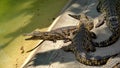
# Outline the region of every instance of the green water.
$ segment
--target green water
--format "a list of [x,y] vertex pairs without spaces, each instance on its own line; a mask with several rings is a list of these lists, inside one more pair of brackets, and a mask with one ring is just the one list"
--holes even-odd
[[53,18],[57,16],[59,12],[66,3],[69,0],[59,0],[61,1],[55,0],[0,0],[0,61],[1,59],[0,64],[0,68],[6,68],[4,67],[8,68],[7,67],[11,68],[13,66],[11,66],[13,58],[17,58],[14,56],[18,54],[15,53],[17,52],[17,48],[22,45],[23,36],[22,38],[21,35],[22,34],[28,32],[30,32],[38,28],[40,29],[43,28],[47,27],[52,23],[53,19]]

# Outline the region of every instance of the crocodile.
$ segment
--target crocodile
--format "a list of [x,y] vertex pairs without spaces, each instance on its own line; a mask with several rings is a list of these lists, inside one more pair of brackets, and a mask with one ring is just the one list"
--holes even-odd
[[[86,29],[85,29],[85,32],[87,30],[90,31],[89,33],[87,33],[88,35],[86,36],[86,34],[84,33],[84,30],[83,33],[81,32],[82,35],[83,35],[84,38],[83,39],[84,41],[88,41],[86,42],[86,45],[83,46],[84,49],[88,52],[92,51],[91,52],[94,52],[96,50],[95,47],[91,45],[92,44],[92,39],[96,39],[97,38],[94,32],[91,32],[90,30],[93,29],[94,26],[93,19],[85,14],[85,13],[81,13],[80,15],[72,15],[72,14],[67,14],[72,17],[71,17],[76,19],[79,20],[78,30],[79,30],[79,28],[81,27],[80,25],[83,23],[84,23]],[[78,32],[78,31],[77,31]],[[88,36],[88,37],[87,37]],[[72,38],[73,39],[73,38]],[[86,38],[86,39],[85,39]]]
[[64,40],[64,43],[66,43],[70,41],[71,41],[71,37],[76,33],[78,28],[76,27],[78,26],[65,26],[67,27],[58,28],[54,30],[44,32],[38,31],[34,31],[31,33],[24,34],[24,36],[33,36],[24,40],[39,40],[39,39],[43,40],[47,40],[55,42],[58,40]]
[[[49,31],[46,32],[34,31],[31,33],[25,33],[24,36],[33,36],[24,40],[39,40],[37,39],[47,40],[51,41],[56,42],[56,40],[64,40],[65,43],[71,41],[71,40],[75,33],[77,33],[78,27],[79,26],[68,26],[59,28]],[[89,17],[84,14],[80,14],[82,15],[79,15],[78,19],[80,19],[81,17],[79,16],[83,16],[82,17],[82,19],[86,19],[86,25],[88,26],[86,26],[88,30],[90,30],[94,27],[93,22],[92,18],[91,20],[90,17]],[[89,21],[89,25],[88,23]]]
[[93,45],[92,40],[90,37],[91,37],[90,33],[91,33],[85,26],[84,21],[78,26],[80,26],[77,33],[75,35],[72,40],[71,44],[70,44],[62,47],[60,48],[66,52],[72,52],[75,56],[76,60],[83,64],[91,66],[98,66],[106,64],[109,59],[110,58],[116,56],[116,54],[112,55],[102,56],[104,57],[98,56],[93,56],[88,53],[90,52],[87,52],[84,48],[84,46],[88,47]]
[[120,33],[120,22],[119,24],[120,20],[119,21],[120,17],[119,14],[120,10],[119,12],[119,6],[118,5],[120,4],[119,0],[99,0],[99,2],[96,9],[97,9],[98,12],[102,14],[97,18],[99,19],[99,23],[95,26],[96,28],[100,27],[103,23],[107,23],[106,24],[112,33],[112,35],[107,39],[103,41],[99,42],[94,42],[94,46],[97,47],[105,47],[109,46],[113,44],[119,39]]
[[[33,36],[31,38],[27,38],[26,40],[33,39],[39,39],[48,40],[52,41],[50,40],[54,41],[59,40],[64,40],[65,43],[72,40],[72,39],[77,32],[78,30],[78,26],[66,26],[68,27],[64,27],[53,30],[49,32],[43,32],[37,31],[27,34],[24,35],[27,36]],[[79,23],[80,25],[81,21],[85,21],[87,23],[83,23],[86,24],[86,28],[89,30],[91,30],[93,27],[93,19],[92,21],[88,18],[89,17],[84,14],[79,15],[82,17],[79,17],[80,21]],[[89,51],[93,51],[91,52],[95,51],[95,48],[92,46],[90,44],[88,48],[88,46],[84,46],[84,49],[89,52]],[[96,38],[96,36],[92,31],[90,34],[92,38],[89,39]],[[36,47],[32,49],[32,50],[38,47],[37,45]]]
[[77,15],[68,14],[69,16],[80,21],[82,17],[82,20],[83,18],[86,23],[83,23],[87,26],[85,26],[88,30],[92,30],[94,26],[93,19],[85,14],[86,13],[82,13],[78,15]]
[[[85,24],[84,22],[85,26],[89,31],[92,30],[94,26],[93,19],[85,14],[86,13],[82,13],[78,15],[67,14],[69,15],[69,16],[75,19],[80,21],[79,24],[80,22],[81,24],[81,20],[85,22]],[[96,33],[91,32],[91,35],[93,39],[96,39],[98,37],[94,34]]]

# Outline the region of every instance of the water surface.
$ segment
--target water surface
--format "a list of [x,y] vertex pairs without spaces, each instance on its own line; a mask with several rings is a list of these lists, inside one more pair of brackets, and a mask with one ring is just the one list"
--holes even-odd
[[26,51],[34,47],[37,42],[38,44],[38,41],[24,41],[25,37],[22,36],[23,32],[24,33],[30,32],[36,29],[46,28],[47,27],[52,23],[53,19],[53,18],[57,17],[60,11],[67,2],[69,0],[59,0],[61,1],[55,0],[0,0],[0,56],[0,68],[12,68],[19,67],[22,63],[28,54],[29,53],[21,53],[20,47],[21,48],[22,46],[25,51]]

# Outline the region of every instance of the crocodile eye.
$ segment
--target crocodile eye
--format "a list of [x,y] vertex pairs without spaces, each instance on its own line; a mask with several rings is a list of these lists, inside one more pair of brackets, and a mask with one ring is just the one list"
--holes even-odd
[[77,32],[78,31],[73,31],[72,35],[73,34],[74,36]]

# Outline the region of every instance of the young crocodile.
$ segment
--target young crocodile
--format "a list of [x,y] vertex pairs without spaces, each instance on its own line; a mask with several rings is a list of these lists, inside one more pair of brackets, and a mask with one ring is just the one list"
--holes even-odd
[[102,24],[106,22],[106,24],[112,33],[112,35],[107,39],[103,41],[99,42],[93,42],[95,43],[94,46],[99,47],[105,47],[109,46],[114,43],[119,39],[120,33],[120,22],[119,24],[120,20],[119,21],[120,17],[118,14],[120,13],[118,4],[120,4],[119,1],[120,0],[99,0],[99,3],[97,7],[97,11],[101,13],[102,13],[100,17],[98,18],[100,19],[98,24],[95,26],[96,28],[101,26]]
[[[89,31],[93,29],[94,25],[93,20],[92,18],[83,13],[79,14],[81,15],[77,15],[67,14],[70,16],[75,19],[79,20],[80,22],[78,23],[81,23],[81,21],[84,21],[85,26]],[[97,38],[95,34],[96,33],[91,32],[91,35],[93,39],[96,39]]]
[[[93,21],[94,20],[83,13],[79,14],[81,15],[75,15],[67,14],[70,16],[78,20],[79,20],[78,30],[77,33],[79,30],[79,28],[82,28],[81,25],[83,22],[85,26],[85,32],[84,30],[82,34],[82,31],[81,33],[84,38],[82,39],[81,37],[81,41],[82,40],[86,41],[86,45],[83,46],[83,47],[87,52],[91,51],[94,52],[96,50],[94,46],[92,44],[92,39],[94,38],[95,40],[96,36],[93,32],[90,32],[90,31],[94,26]],[[87,29],[89,32],[90,33],[88,33],[86,34],[88,35],[84,34]],[[84,29],[84,28],[83,27],[83,29]]]
[[94,66],[98,66],[106,64],[109,58],[115,56],[115,55],[106,56],[102,57],[98,56],[93,56],[88,53],[83,47],[85,46],[89,46],[88,47],[93,45],[91,40],[90,31],[86,28],[84,23],[82,23],[79,28],[78,32],[77,32],[72,40],[72,43],[71,44],[67,46],[64,46],[60,49],[64,49],[62,50],[69,52],[73,52],[73,53],[75,56],[76,60],[80,62],[81,63],[86,64],[84,65]]
[[24,36],[33,36],[30,38],[25,39],[27,40],[37,40],[38,39],[47,40],[51,41],[56,42],[56,40],[64,40],[65,43],[71,41],[71,37],[76,33],[78,29],[77,26],[66,26],[68,27],[64,27],[53,30],[49,32],[46,32],[34,31],[32,33],[24,34]]
[[[81,15],[77,15],[67,14],[70,16],[75,19],[80,20],[81,20],[82,17],[82,21],[83,19],[85,23],[83,24],[85,24],[87,29],[89,30],[93,29],[94,25],[93,20],[92,18],[88,16],[83,13],[79,14]],[[80,21],[80,23],[81,23],[81,22]]]
[[[59,40],[64,40],[64,42],[66,42],[71,41],[71,40],[77,32],[78,30],[78,26],[67,26],[69,27],[64,27],[53,30],[49,32],[42,32],[36,31],[32,33],[29,34],[25,34],[25,36],[31,36],[33,37],[29,38],[25,40],[33,39],[37,39],[50,40],[54,41]],[[79,24],[80,24],[82,20],[83,21],[87,22],[83,24],[86,24],[86,28],[89,30],[91,30],[93,27],[93,21],[89,21],[91,20],[88,18],[89,17],[84,14],[79,15],[82,16],[78,18],[81,19]],[[84,46],[84,49],[87,51],[95,51],[95,48],[93,46],[89,45],[90,46]],[[96,38],[96,36],[92,31],[90,34],[92,38],[89,39]],[[33,48],[32,50],[36,48],[37,47]]]
[[[46,32],[34,31],[32,33],[24,34],[24,36],[33,36],[30,38],[24,39],[27,40],[38,40],[36,39],[49,40],[55,42],[57,41],[55,40],[64,40],[64,42],[66,42],[70,41],[72,37],[73,37],[76,32],[77,34],[78,27],[76,26],[68,26],[66,27],[58,28],[49,32]],[[80,16],[82,16],[82,19],[85,19],[86,21],[86,25],[88,26],[85,26],[89,29],[87,30],[91,30],[94,26],[93,25],[93,20],[84,14],[82,14],[80,15],[79,15],[79,20],[81,17]]]

